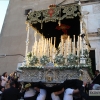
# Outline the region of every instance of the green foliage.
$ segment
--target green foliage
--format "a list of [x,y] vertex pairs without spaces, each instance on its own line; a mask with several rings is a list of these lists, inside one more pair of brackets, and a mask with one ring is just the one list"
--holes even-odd
[[49,57],[48,57],[44,55],[40,58],[40,63],[43,65],[45,65],[50,62],[50,61]]
[[55,59],[54,60],[55,63],[59,65],[61,65],[62,63],[62,66],[65,62],[65,57],[64,59],[63,55],[56,55]]

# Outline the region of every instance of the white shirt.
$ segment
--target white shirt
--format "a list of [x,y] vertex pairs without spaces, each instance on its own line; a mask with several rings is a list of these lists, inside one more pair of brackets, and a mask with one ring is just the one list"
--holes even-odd
[[34,89],[30,88],[29,89],[29,90],[25,92],[24,97],[25,98],[29,97],[33,97],[36,93],[36,91]]
[[1,94],[2,94],[1,90],[0,93]]
[[40,89],[40,93],[38,95],[36,100],[45,100],[46,96],[46,90],[42,89]]
[[7,77],[1,76],[1,81],[2,79],[1,86],[5,86],[6,82],[7,84],[8,78]]

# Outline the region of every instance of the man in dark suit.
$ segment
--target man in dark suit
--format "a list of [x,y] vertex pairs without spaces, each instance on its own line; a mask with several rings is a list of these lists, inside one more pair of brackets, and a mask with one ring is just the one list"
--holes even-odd
[[99,89],[100,91],[100,75],[99,70],[96,70],[95,73],[95,77],[93,81],[92,82],[93,86],[92,89],[94,90],[98,90]]
[[72,100],[73,96],[73,94],[80,93],[80,95],[84,98],[86,99],[84,100],[88,100],[88,95],[87,94],[83,92],[84,88],[85,85],[83,81],[77,79],[74,79],[70,80],[66,80],[62,83],[57,85],[55,85],[51,87],[46,87],[45,85],[41,84],[41,88],[43,88],[47,90],[47,91],[51,93],[52,100],[60,100],[59,95],[61,95],[63,92],[65,96],[64,97],[65,99],[63,100],[68,100],[66,99],[71,100]]
[[13,82],[10,83],[10,88],[4,90],[3,94],[2,92],[1,100],[18,100],[20,98],[19,95],[18,89],[15,88],[15,83]]

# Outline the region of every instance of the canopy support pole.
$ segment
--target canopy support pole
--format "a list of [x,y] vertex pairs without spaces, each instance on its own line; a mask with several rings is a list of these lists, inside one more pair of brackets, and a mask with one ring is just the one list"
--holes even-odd
[[27,23],[27,27],[26,28],[27,34],[26,45],[25,58],[26,59],[28,51],[29,41],[29,30],[30,26],[29,28],[29,23]]

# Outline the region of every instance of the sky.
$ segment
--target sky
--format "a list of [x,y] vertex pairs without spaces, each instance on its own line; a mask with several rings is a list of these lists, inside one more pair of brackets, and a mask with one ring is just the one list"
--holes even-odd
[[9,0],[0,0],[0,34],[1,32],[1,31],[4,20],[6,12],[9,2]]

